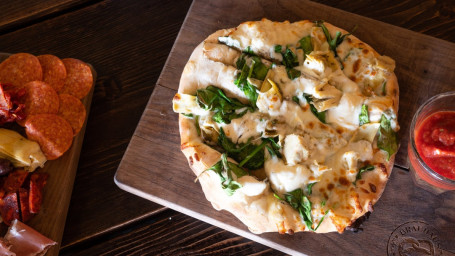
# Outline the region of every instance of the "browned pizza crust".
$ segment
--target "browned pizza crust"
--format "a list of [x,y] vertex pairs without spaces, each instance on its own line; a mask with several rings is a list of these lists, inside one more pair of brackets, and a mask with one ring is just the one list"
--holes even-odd
[[[291,233],[308,230],[298,212],[288,204],[281,201],[274,196],[274,192],[269,183],[262,194],[254,196],[246,196],[241,193],[236,193],[229,197],[221,187],[219,176],[212,171],[205,171],[220,160],[221,153],[204,143],[198,134],[194,120],[180,114],[179,121],[181,144],[181,149],[200,184],[208,201],[210,201],[215,209],[229,211],[247,226],[254,233],[272,232]],[[219,51],[213,44],[218,44],[218,37],[227,36],[236,32],[237,28],[218,30],[211,35],[195,49],[184,69],[180,82],[178,93],[195,95],[197,90],[213,85],[223,89],[228,97],[235,97],[244,103],[248,101],[244,94],[233,83],[236,68],[231,65],[238,55],[238,50],[231,48],[225,51]],[[373,206],[381,196],[393,167],[394,155],[387,161],[386,154],[377,148],[376,141],[377,137],[373,143],[374,163],[379,163],[373,171],[365,172],[355,186],[349,185],[349,189],[344,188],[339,190],[344,193],[340,196],[340,200],[346,200],[349,209],[341,211],[332,210],[315,232],[322,233],[337,231],[341,233],[357,219],[369,211],[373,211]],[[399,88],[392,66],[385,87],[385,93],[391,97],[391,102],[394,113],[398,113]],[[362,61],[369,61],[368,58],[373,59],[384,58],[369,46],[352,35],[346,38],[347,43],[356,47],[361,46],[362,52],[366,54]],[[287,29],[293,23],[285,22],[274,22],[275,29]],[[345,63],[345,68],[351,69],[355,66],[362,68],[362,63],[350,62],[347,56]],[[344,34],[349,32],[326,23],[324,23],[332,34],[339,30]],[[232,74],[232,84],[222,80],[221,72]],[[266,20],[244,23],[243,25],[253,26]],[[354,81],[361,79],[360,75],[353,75],[350,79]],[[294,24],[303,26],[312,22],[302,21]],[[340,49],[339,56],[345,56],[346,52]],[[339,188],[335,187],[332,191],[335,195]],[[328,201],[328,208],[336,206]],[[383,61],[388,62],[392,59],[387,57]],[[315,206],[322,202],[313,202]],[[232,158],[228,161],[235,162]],[[395,63],[387,63],[393,66]]]

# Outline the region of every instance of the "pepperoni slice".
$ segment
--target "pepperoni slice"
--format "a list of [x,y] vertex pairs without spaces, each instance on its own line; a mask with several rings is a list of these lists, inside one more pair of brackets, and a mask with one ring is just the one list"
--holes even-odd
[[[57,114],[59,107],[59,98],[57,93],[51,86],[44,82],[40,81],[33,81],[33,82],[26,83],[24,87],[26,91],[25,102],[25,112],[26,116],[37,114]],[[24,127],[26,119],[17,122]]]
[[43,74],[43,81],[50,85],[52,87],[58,92],[63,88],[67,74],[65,66],[61,60],[61,59],[53,55],[41,55],[37,57],[41,65]]
[[26,134],[29,139],[37,142],[48,160],[52,160],[56,159],[65,153],[71,147],[73,136],[73,131],[70,124],[63,118],[55,114],[38,114],[29,116],[25,124]]
[[18,88],[20,88],[28,82],[38,80],[42,80],[43,76],[42,68],[38,58],[33,55],[26,53],[18,53],[11,56],[0,64],[0,82],[3,83],[12,85]]
[[85,97],[89,93],[93,83],[93,78],[91,70],[89,66],[85,63],[76,59],[69,58],[65,59],[62,59],[62,61],[66,67],[67,75],[64,85],[60,93],[70,94],[77,98],[81,99]]
[[62,117],[69,122],[73,130],[74,137],[78,134],[82,127],[84,123],[86,116],[86,112],[85,107],[79,99],[71,95],[67,94],[60,94],[59,97],[60,98],[58,115]]

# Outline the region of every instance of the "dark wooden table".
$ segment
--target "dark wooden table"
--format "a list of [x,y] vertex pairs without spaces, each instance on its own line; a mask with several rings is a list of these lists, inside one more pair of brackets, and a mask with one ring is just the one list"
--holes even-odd
[[[108,0],[104,1],[76,0],[0,1],[0,52],[29,52],[37,55],[47,53],[62,57],[72,57],[81,59],[92,64],[99,73],[94,94],[65,228],[60,255],[207,255],[281,255],[281,253],[272,249],[120,190],[114,183],[113,177],[131,138],[190,6],[192,1],[170,1]],[[324,4],[455,43],[455,3],[451,1],[433,0],[377,1],[319,0]]]

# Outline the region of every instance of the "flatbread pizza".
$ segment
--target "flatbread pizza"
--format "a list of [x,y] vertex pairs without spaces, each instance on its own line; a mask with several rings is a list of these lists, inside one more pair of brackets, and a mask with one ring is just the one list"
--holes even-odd
[[216,31],[196,47],[184,69],[178,91],[173,100],[174,111],[179,113],[181,147],[207,198],[216,210],[228,210],[245,224],[254,233],[272,232],[287,233],[310,231],[321,233],[337,231],[341,233],[372,209],[383,191],[391,172],[398,147],[397,132],[399,128],[397,120],[399,93],[397,79],[394,73],[395,63],[390,57],[380,55],[368,45],[346,31],[322,21],[276,22],[264,19],[260,21],[246,22],[235,28]]

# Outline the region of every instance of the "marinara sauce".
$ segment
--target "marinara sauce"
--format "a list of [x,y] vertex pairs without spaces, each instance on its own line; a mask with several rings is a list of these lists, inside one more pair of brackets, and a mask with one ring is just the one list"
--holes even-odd
[[418,152],[423,161],[433,170],[443,176],[450,179],[455,180],[455,111],[443,111],[434,113],[426,118],[417,129],[415,135],[415,144]]

